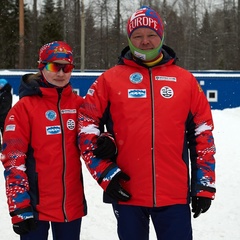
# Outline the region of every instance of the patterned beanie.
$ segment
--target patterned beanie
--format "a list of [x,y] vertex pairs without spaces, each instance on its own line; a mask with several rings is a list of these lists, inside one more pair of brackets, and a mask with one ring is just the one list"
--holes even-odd
[[58,60],[64,60],[70,63],[71,64],[73,64],[73,56],[72,49],[66,42],[60,41],[53,41],[55,42],[48,43],[41,47],[39,53],[39,55],[38,68],[41,69],[45,66],[44,63],[57,61]]
[[128,37],[130,38],[134,30],[138,29],[136,28],[144,27],[149,28],[153,30],[158,34],[162,41],[163,37],[164,31],[164,28],[163,23],[158,13],[149,7],[145,6],[143,6],[134,13],[132,15],[128,20],[127,25],[127,29]]

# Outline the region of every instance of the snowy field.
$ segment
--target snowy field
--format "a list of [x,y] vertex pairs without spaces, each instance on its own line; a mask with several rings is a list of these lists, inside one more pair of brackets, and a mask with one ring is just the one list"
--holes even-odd
[[[233,108],[235,109],[215,110],[212,111],[215,125],[214,136],[217,150],[216,159],[217,190],[216,197],[209,211],[192,221],[194,240],[240,240],[240,194],[238,195],[238,188],[240,185],[240,122],[240,108]],[[116,227],[116,222],[112,212],[111,205],[102,203],[102,190],[92,178],[83,164],[83,168],[85,187],[85,191],[88,204],[88,215],[83,218],[81,236],[81,240],[117,240]],[[13,232],[10,218],[7,207],[4,184],[2,163],[0,166],[0,240],[16,240],[20,238]],[[151,225],[150,240],[157,240]],[[53,238],[50,235],[49,240]],[[17,101],[17,96],[14,100]]]

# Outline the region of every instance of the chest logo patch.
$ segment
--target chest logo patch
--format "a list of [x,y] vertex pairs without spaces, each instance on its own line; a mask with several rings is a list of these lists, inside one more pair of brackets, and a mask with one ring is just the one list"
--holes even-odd
[[50,127],[46,127],[46,134],[48,135],[52,135],[61,134],[61,130],[60,126],[48,126]]
[[160,81],[168,81],[177,82],[177,81],[176,77],[161,76],[155,76],[155,80]]
[[54,121],[55,120],[57,116],[56,112],[52,110],[48,110],[45,114],[46,118],[51,121]]
[[169,99],[173,97],[174,93],[173,89],[167,86],[165,86],[161,88],[160,92],[161,96],[167,99]]
[[73,119],[69,119],[67,122],[67,128],[70,130],[74,130],[75,128],[75,121]]
[[128,98],[146,98],[146,89],[129,89],[128,92]]
[[63,114],[73,114],[77,113],[77,110],[75,109],[62,109],[61,112]]
[[138,84],[142,82],[143,78],[142,74],[140,73],[136,73],[138,72],[131,74],[129,78],[130,78],[130,81],[135,84]]

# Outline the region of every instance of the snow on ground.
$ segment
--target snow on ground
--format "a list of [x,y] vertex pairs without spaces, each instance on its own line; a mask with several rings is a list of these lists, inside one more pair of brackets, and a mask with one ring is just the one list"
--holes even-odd
[[[216,159],[216,166],[217,188],[216,198],[213,202],[209,211],[192,221],[194,240],[236,240],[240,239],[240,219],[239,215],[240,211],[240,194],[238,194],[238,188],[240,185],[240,126],[240,108],[233,108],[235,109],[212,110],[215,125],[214,136],[217,150]],[[83,170],[86,196],[88,204],[88,215],[83,218],[81,234],[81,240],[117,240],[116,227],[116,221],[112,211],[111,205],[102,203],[102,190],[92,178],[83,164]],[[20,238],[13,232],[10,218],[8,211],[6,200],[4,184],[3,169],[2,164],[0,164],[0,240],[16,240]],[[150,240],[157,240],[151,224],[150,233]],[[18,100],[17,96],[13,96],[16,102]],[[49,239],[52,239],[50,232]]]

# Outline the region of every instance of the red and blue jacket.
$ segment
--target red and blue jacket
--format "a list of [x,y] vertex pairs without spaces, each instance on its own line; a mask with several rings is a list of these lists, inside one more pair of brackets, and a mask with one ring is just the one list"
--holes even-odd
[[34,79],[29,80],[30,75],[25,75],[21,83],[19,95],[20,99],[13,107],[8,114],[5,124],[5,131],[3,139],[3,149],[2,162],[5,169],[4,173],[6,181],[6,191],[8,204],[13,223],[21,221],[34,216],[37,219],[47,221],[62,222],[71,221],[86,215],[86,203],[84,193],[82,177],[82,168],[80,158],[80,153],[77,142],[77,111],[83,99],[74,93],[70,84],[62,89],[41,87],[39,85],[39,79]]
[[[175,52],[165,45],[163,51],[164,58],[159,64],[153,67],[147,67],[139,62],[133,60],[128,48],[124,50],[119,64],[103,73],[91,86],[79,112],[79,139],[83,157],[91,174],[105,190],[111,180],[119,171],[123,171],[130,176],[130,180],[122,183],[123,187],[133,196],[129,201],[120,203],[125,204],[150,207],[157,207],[178,204],[185,204],[189,202],[191,196],[201,196],[213,199],[215,192],[215,147],[212,132],[214,127],[210,107],[205,95],[194,76],[188,71],[175,64]],[[99,125],[101,121],[105,123],[109,132],[113,134],[118,150],[116,161],[109,159],[98,159],[92,154],[99,131]]]

